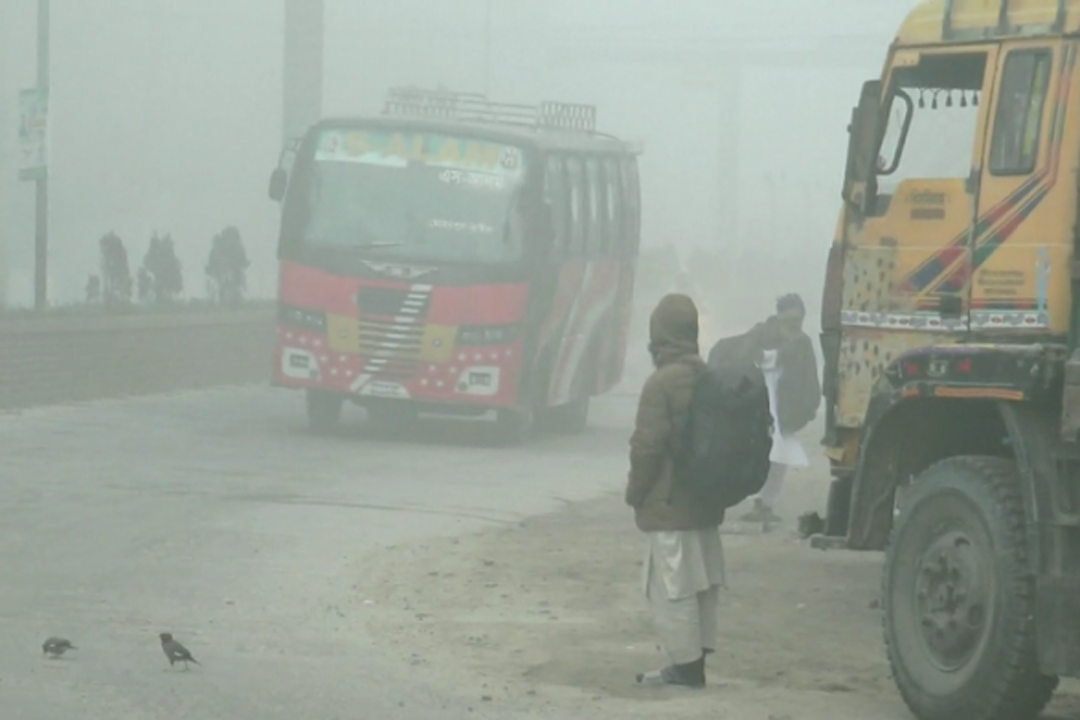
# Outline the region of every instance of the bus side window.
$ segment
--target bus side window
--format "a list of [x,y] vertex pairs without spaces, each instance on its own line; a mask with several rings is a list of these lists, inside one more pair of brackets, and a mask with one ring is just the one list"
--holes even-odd
[[995,176],[1028,175],[1036,168],[1043,114],[1051,67],[1051,52],[1045,49],[1012,51],[1006,58],[995,117],[993,137],[990,153],[990,172]]
[[594,157],[589,157],[586,163],[589,203],[588,201],[589,217],[588,248],[586,253],[591,257],[599,257],[603,255],[606,249],[605,244],[604,222],[606,199],[606,194],[603,190],[600,175],[600,164],[598,159]]
[[624,204],[624,243],[626,251],[632,256],[637,254],[640,241],[640,192],[638,170],[636,158],[631,156],[623,159],[622,163],[622,172]]
[[552,209],[552,219],[555,232],[553,246],[560,255],[567,255],[572,232],[570,200],[566,175],[562,158],[558,156],[552,155],[547,158],[545,183],[546,199]]
[[604,186],[603,166],[597,158],[590,158],[586,165],[589,175],[589,248],[591,257],[602,257],[607,255],[608,249],[607,222],[607,190]]
[[572,156],[567,159],[567,166],[571,200],[571,248],[568,254],[581,256],[585,255],[586,231],[586,207],[584,170],[580,159]]
[[607,223],[605,239],[609,249],[609,254],[616,255],[622,255],[625,251],[623,219],[624,212],[621,174],[616,160],[610,158],[605,161],[604,169],[605,185],[607,196]]

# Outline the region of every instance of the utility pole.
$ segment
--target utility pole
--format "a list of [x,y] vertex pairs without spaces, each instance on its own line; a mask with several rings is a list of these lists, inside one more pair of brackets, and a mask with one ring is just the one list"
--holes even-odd
[[485,47],[484,68],[484,93],[485,97],[490,97],[491,62],[492,42],[492,17],[493,9],[492,4],[493,0],[485,0],[485,34],[484,43]]
[[314,123],[320,119],[323,102],[323,78],[325,9],[324,0],[284,0],[283,108],[282,123],[285,142],[300,136]]
[[787,46],[774,42],[740,41],[727,38],[693,37],[676,40],[638,36],[612,37],[593,31],[585,31],[575,36],[565,37],[554,49],[558,62],[577,67],[606,63],[622,66],[664,66],[705,70],[711,79],[710,85],[720,98],[721,114],[718,124],[719,142],[716,201],[715,233],[719,242],[735,243],[738,238],[742,219],[739,214],[739,158],[743,71],[750,68],[846,68],[862,66],[875,73],[879,67],[882,41],[877,35],[849,35],[820,39],[809,38],[804,42]]
[[[0,312],[6,306],[8,299],[7,288],[9,269],[6,259],[9,251],[9,240],[6,216],[11,188],[9,174],[12,170],[8,160],[17,156],[17,150],[9,154],[6,137],[0,137]],[[7,3],[0,3],[0,97],[5,97],[12,92],[8,76],[9,58],[6,52],[11,23]],[[3,128],[3,119],[0,117],[0,128]]]
[[[46,156],[46,166],[36,181],[35,224],[35,272],[34,305],[36,311],[41,312],[48,307],[48,217],[49,195],[48,161]],[[49,70],[50,0],[38,0],[37,38],[37,87],[38,101],[48,107],[49,87]],[[46,153],[48,148],[46,139]]]

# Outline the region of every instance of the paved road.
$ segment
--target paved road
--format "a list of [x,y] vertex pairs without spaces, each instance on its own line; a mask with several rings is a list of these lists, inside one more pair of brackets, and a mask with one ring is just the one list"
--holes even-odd
[[[379,547],[422,538],[446,538],[494,524],[510,523],[621,487],[632,398],[615,396],[596,403],[591,431],[578,438],[547,437],[524,449],[488,447],[483,427],[437,422],[405,442],[377,435],[356,410],[337,437],[312,437],[304,431],[300,396],[257,387],[0,415],[0,698],[4,718],[104,720],[186,718],[248,720],[535,716],[500,705],[497,713],[475,701],[434,696],[414,672],[371,643],[361,620],[343,613],[344,600],[363,592],[364,577],[346,569]],[[190,671],[170,670],[157,642],[158,631],[172,631],[204,664]],[[60,662],[42,659],[39,645],[50,633],[68,636],[81,648]]]

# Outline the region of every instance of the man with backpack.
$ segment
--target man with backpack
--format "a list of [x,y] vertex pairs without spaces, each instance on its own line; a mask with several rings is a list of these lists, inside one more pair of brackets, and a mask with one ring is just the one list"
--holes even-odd
[[[782,495],[784,479],[789,468],[809,465],[807,454],[795,434],[814,420],[821,402],[821,389],[812,341],[802,328],[806,313],[804,303],[798,294],[790,293],[779,298],[776,305],[776,314],[756,326],[742,337],[754,360],[762,370],[769,390],[771,411],[775,419],[770,471],[766,483],[754,499],[754,508],[739,519],[745,522],[775,523],[782,519],[775,513]],[[710,354],[709,364],[715,367],[718,361],[715,348]]]
[[[761,488],[768,466],[769,419],[763,383],[755,382],[753,365],[746,379],[738,374],[743,365],[726,374],[708,371],[698,352],[698,310],[688,295],[671,294],[664,297],[650,316],[650,351],[656,368],[641,392],[634,431],[630,441],[630,468],[625,500],[634,509],[637,528],[648,535],[648,549],[643,570],[643,583],[658,632],[671,663],[660,669],[637,675],[637,684],[647,686],[672,685],[699,688],[705,686],[705,656],[716,648],[719,592],[724,583],[724,559],[719,530],[725,510]],[[737,419],[726,409],[741,402],[745,411]],[[751,428],[751,438],[740,428]]]

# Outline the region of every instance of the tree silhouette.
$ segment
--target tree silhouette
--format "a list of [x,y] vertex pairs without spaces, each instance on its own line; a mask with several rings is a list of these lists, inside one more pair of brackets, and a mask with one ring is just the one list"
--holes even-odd
[[214,237],[208,261],[205,269],[213,299],[217,304],[235,307],[241,303],[246,290],[246,271],[250,264],[238,229],[230,225]]
[[156,304],[163,304],[171,302],[183,291],[182,267],[176,255],[173,241],[170,234],[160,237],[155,233],[151,240],[143,262],[143,268],[149,277],[149,295]]
[[113,232],[110,232],[100,239],[99,244],[101,260],[102,294],[105,305],[110,306],[124,305],[130,303],[132,292],[132,279],[126,249],[120,237]]

